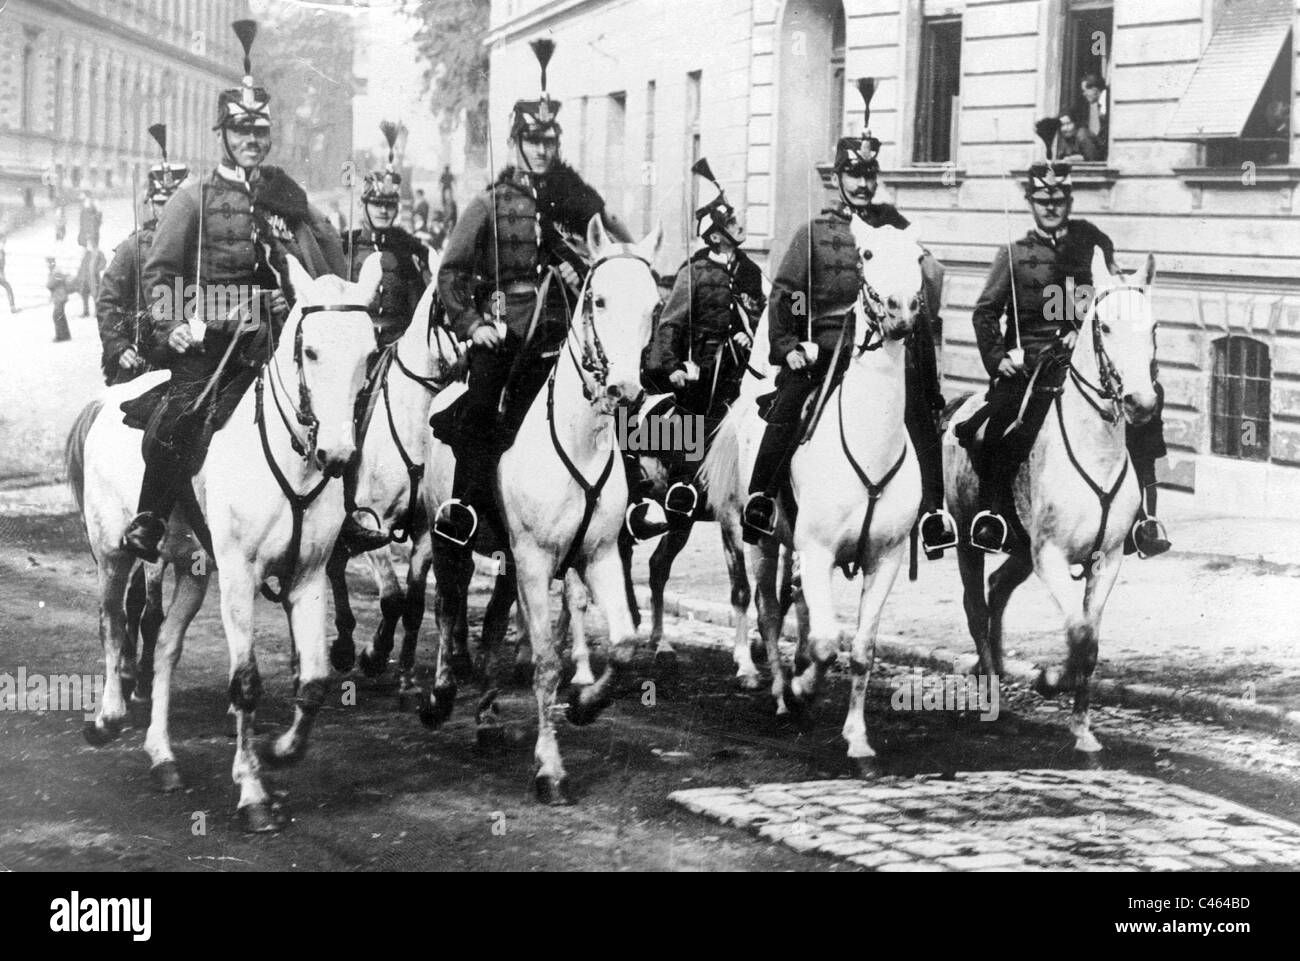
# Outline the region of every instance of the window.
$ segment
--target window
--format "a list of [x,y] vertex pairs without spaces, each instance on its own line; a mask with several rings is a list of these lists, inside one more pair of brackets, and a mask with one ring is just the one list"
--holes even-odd
[[693,71],[687,74],[685,122],[685,132],[688,145],[687,156],[687,168],[684,181],[688,186],[690,202],[689,207],[690,214],[700,207],[698,178],[691,173],[690,169],[701,158],[702,71]]
[[1291,72],[1291,36],[1289,33],[1239,137],[1208,141],[1205,147],[1205,164],[1210,167],[1223,166],[1239,167],[1247,162],[1263,165],[1286,165],[1290,157]]
[[1241,459],[1268,461],[1270,448],[1269,431],[1271,400],[1271,362],[1267,345],[1247,337],[1229,336],[1213,342],[1213,370],[1211,387],[1212,453]]
[[647,83],[646,94],[646,115],[645,138],[641,176],[643,188],[642,204],[643,218],[643,232],[648,234],[652,227],[654,214],[655,154],[656,94],[657,90],[656,81],[652,80]]
[[831,41],[831,52],[829,67],[830,114],[828,128],[829,136],[827,146],[827,154],[833,156],[844,120],[846,78],[845,61],[846,39],[846,24],[845,19],[842,15],[833,19]]
[[928,18],[922,23],[920,77],[913,156],[916,163],[940,163],[954,160],[960,88],[962,22],[960,18]]
[[624,216],[624,151],[626,128],[627,92],[617,92],[609,95],[607,100],[606,141],[605,199],[613,212],[620,216]]
[[1062,113],[1068,113],[1082,135],[1084,128],[1095,142],[1095,156],[1098,161],[1107,159],[1109,142],[1109,114],[1112,100],[1109,82],[1111,60],[1110,55],[1113,33],[1113,3],[1093,0],[1075,0],[1070,6],[1066,21],[1060,109]]

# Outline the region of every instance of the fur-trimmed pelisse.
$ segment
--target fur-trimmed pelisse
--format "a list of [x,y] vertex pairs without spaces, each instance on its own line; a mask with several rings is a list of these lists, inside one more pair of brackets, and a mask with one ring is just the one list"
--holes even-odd
[[[584,237],[591,217],[604,211],[605,204],[599,193],[584,181],[574,169],[562,160],[557,160],[545,176],[539,179],[537,194],[538,209],[541,216],[560,226],[566,231]],[[513,166],[503,170],[498,179],[499,184],[512,182],[518,174]]]

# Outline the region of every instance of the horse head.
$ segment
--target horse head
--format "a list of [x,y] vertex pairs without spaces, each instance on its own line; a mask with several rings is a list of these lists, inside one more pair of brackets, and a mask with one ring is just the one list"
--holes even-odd
[[1103,397],[1121,408],[1126,421],[1134,426],[1146,423],[1156,411],[1157,399],[1153,384],[1153,360],[1155,348],[1155,322],[1148,293],[1156,271],[1154,256],[1148,254],[1137,283],[1128,283],[1125,278],[1112,275],[1100,249],[1095,249],[1092,267],[1094,290],[1087,314],[1088,322],[1077,347],[1090,352],[1096,364],[1097,384]]
[[850,228],[862,261],[862,289],[854,308],[856,325],[864,333],[858,352],[876,348],[886,341],[897,341],[906,337],[913,329],[923,305],[921,295],[923,280],[921,265],[922,252],[910,229],[899,229],[889,226],[872,228],[856,217],[851,220]]
[[644,393],[640,378],[642,352],[650,337],[654,309],[660,301],[652,266],[663,240],[662,223],[638,244],[623,244],[610,239],[598,214],[588,223],[587,240],[593,265],[587,276],[582,299],[570,336],[580,338],[584,382],[596,381],[592,399],[602,404],[607,412],[620,405],[636,405]]
[[332,275],[312,278],[293,255],[287,256],[291,283],[296,299],[276,352],[277,379],[292,392],[291,370],[297,373],[298,395],[290,398],[296,409],[298,423],[306,428],[305,456],[329,476],[339,476],[356,452],[352,409],[366,373],[366,360],[376,347],[373,326],[367,310],[376,293],[382,277],[381,255],[375,252],[366,259],[354,284]]

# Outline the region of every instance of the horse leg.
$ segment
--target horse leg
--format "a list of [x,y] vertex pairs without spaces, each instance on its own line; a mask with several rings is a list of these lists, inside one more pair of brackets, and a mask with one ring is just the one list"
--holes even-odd
[[571,630],[573,639],[572,654],[575,670],[571,683],[576,686],[587,686],[593,684],[595,680],[590,661],[590,648],[585,629],[585,617],[588,607],[588,594],[577,572],[572,570],[566,574],[564,582],[564,602],[556,632],[557,637],[562,638]]
[[348,554],[337,542],[326,564],[326,572],[331,588],[333,598],[337,636],[330,649],[330,660],[336,671],[343,673],[351,672],[356,660],[356,653],[353,638],[356,620],[351,608],[346,579]]
[[988,637],[989,631],[989,611],[985,596],[984,571],[984,552],[962,543],[957,549],[958,566],[963,588],[963,605],[967,619],[968,629],[975,644],[982,674],[992,677],[999,673],[1000,665],[995,663]]
[[[202,605],[208,584],[208,574],[196,574],[183,563],[174,565],[175,581],[172,600],[161,630],[154,638],[160,655],[151,667],[154,672],[150,723],[143,745],[151,760],[151,775],[157,788],[164,792],[171,792],[183,787],[171,745],[169,731],[170,700],[173,676],[180,659],[185,632]],[[157,580],[161,583],[161,564]]]
[[278,831],[281,826],[262,780],[261,764],[254,743],[254,719],[263,690],[254,650],[253,626],[254,598],[257,590],[252,571],[242,557],[232,553],[221,559],[220,568],[222,577],[221,594],[222,617],[230,656],[229,698],[235,721],[235,754],[232,766],[232,779],[241,791],[237,807],[237,817],[245,831],[255,833]]
[[428,697],[424,699],[419,711],[420,720],[427,728],[436,729],[451,717],[457,692],[457,672],[453,666],[455,635],[460,606],[462,559],[446,550],[433,547],[431,557],[435,583],[435,630],[434,685]]
[[286,766],[297,762],[306,752],[312,727],[327,694],[328,667],[325,645],[326,604],[325,595],[327,580],[323,572],[318,571],[292,585],[285,602],[292,644],[297,653],[296,685],[293,722],[282,735],[261,751],[262,760],[270,767]]
[[464,680],[470,679],[474,674],[473,661],[469,647],[468,597],[469,586],[474,574],[474,562],[472,556],[464,556],[460,562],[458,579],[459,589],[455,596],[456,605],[451,627],[451,663],[456,676]]
[[379,588],[381,619],[368,648],[363,648],[358,657],[358,663],[363,673],[368,677],[379,677],[385,673],[394,644],[395,631],[405,612],[405,593],[398,579],[390,549],[386,548],[365,554],[375,581]]
[[125,597],[134,561],[129,555],[114,553],[101,558],[99,565],[100,607],[99,632],[105,659],[105,685],[95,720],[84,723],[83,734],[88,743],[98,748],[118,738],[127,714],[126,698],[124,691],[126,632]]
[[815,697],[827,670],[835,662],[840,649],[841,633],[834,612],[831,588],[834,558],[826,548],[817,545],[801,551],[801,578],[802,590],[809,609],[810,625],[807,649],[808,665],[801,669],[798,659],[786,700],[787,708],[794,713],[804,713]]
[[[595,683],[585,688],[576,689],[569,702],[568,719],[579,726],[593,722],[622,690],[630,674],[638,640],[635,627],[624,601],[619,561],[616,551],[606,550],[589,561],[584,577],[592,596],[604,615],[608,628],[608,653],[604,669]],[[535,650],[540,650],[534,637]]]
[[734,620],[733,661],[737,667],[736,676],[742,689],[751,691],[760,689],[761,682],[749,636],[748,612],[751,599],[751,591],[745,564],[743,542],[734,526],[724,522],[722,526],[722,540],[726,565],[731,588],[730,597]]
[[[1080,592],[1070,576],[1070,566],[1068,558],[1059,546],[1049,542],[1041,546],[1035,557],[1035,571],[1047,586],[1065,620],[1067,640],[1067,657],[1063,667],[1047,666],[1040,671],[1034,688],[1041,694],[1050,697],[1066,691],[1076,693],[1070,728],[1076,739],[1076,749],[1090,753],[1100,750],[1100,746],[1089,730],[1087,685],[1096,663],[1097,649],[1096,625],[1085,609],[1082,594],[1086,595],[1089,589]],[[1096,580],[1102,597],[1107,596],[1118,571],[1118,564],[1102,562],[1094,565],[1089,577]]]
[[161,626],[164,620],[163,591],[164,564],[144,565],[145,606],[140,621],[140,655],[136,677],[136,685],[131,697],[132,703],[146,703],[151,699],[155,672],[155,654]]
[[1083,597],[1084,621],[1069,637],[1070,648],[1066,674],[1073,677],[1073,704],[1069,726],[1076,739],[1075,749],[1091,754],[1102,750],[1102,745],[1090,731],[1090,681],[1095,668],[1098,655],[1100,623],[1103,610],[1117,579],[1122,559],[1122,545],[1092,564],[1087,579]]
[[641,621],[641,617],[633,583],[632,568],[634,542],[625,525],[620,528],[618,543],[618,550],[623,569],[624,589],[631,618],[635,627],[639,628]]
[[987,597],[988,618],[987,623],[987,645],[993,669],[992,677],[1000,677],[1003,670],[1003,621],[1005,610],[1012,594],[1033,572],[1033,562],[1027,554],[1013,554],[989,577]]
[[502,675],[501,667],[502,651],[509,630],[512,610],[516,601],[517,589],[516,573],[509,567],[495,578],[492,595],[484,611],[481,634],[481,678],[485,690],[499,685]]
[[432,557],[432,535],[426,530],[421,534],[412,536],[412,550],[407,573],[405,601],[403,615],[403,642],[399,661],[400,681],[399,692],[404,695],[417,695],[422,692],[415,678],[415,665],[418,641],[425,610],[425,594]]
[[673,561],[687,543],[692,524],[682,528],[673,528],[666,533],[652,554],[649,563],[649,580],[652,602],[652,621],[650,641],[655,646],[655,658],[675,658],[675,653],[670,643],[664,640],[664,591],[671,572]]
[[769,666],[772,673],[771,693],[776,706],[776,714],[781,715],[788,713],[785,703],[786,676],[781,665],[779,647],[782,625],[779,601],[777,595],[778,548],[766,542],[752,549],[751,557],[755,580],[754,594],[759,632],[766,647]]
[[527,625],[533,648],[534,670],[533,683],[538,713],[538,734],[534,752],[536,765],[534,787],[538,800],[545,804],[572,804],[568,793],[567,778],[559,748],[553,717],[561,675],[561,664],[556,650],[550,622],[549,557],[539,557],[533,571],[523,564],[518,572],[518,597],[522,615]]
[[122,655],[122,679],[123,699],[130,701],[134,701],[134,694],[138,681],[137,658],[138,643],[141,632],[141,624],[147,601],[147,590],[145,576],[145,564],[139,563],[134,566],[130,574],[124,602],[125,626]]
[[848,744],[848,755],[862,776],[875,775],[875,753],[868,740],[865,716],[867,691],[874,659],[876,639],[882,611],[907,551],[907,541],[901,541],[879,558],[874,570],[864,571],[857,626],[852,642],[850,659],[851,687],[848,710],[842,733]]

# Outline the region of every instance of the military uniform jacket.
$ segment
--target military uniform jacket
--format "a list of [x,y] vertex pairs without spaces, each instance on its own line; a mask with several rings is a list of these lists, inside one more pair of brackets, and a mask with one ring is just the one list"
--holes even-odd
[[[1018,307],[1020,333],[1028,367],[1033,368],[1043,350],[1083,319],[1076,310],[1065,310],[1066,291],[1092,285],[1091,267],[1094,248],[1100,246],[1108,263],[1113,264],[1113,245],[1109,237],[1087,220],[1068,220],[1064,233],[1054,240],[1033,229],[1010,246],[1014,252],[1015,301],[1011,292],[1012,277],[1006,244],[998,248],[986,283],[972,316],[978,346],[985,368],[993,378],[1008,350],[1016,346],[1015,324],[1012,317]],[[1004,331],[1000,322],[1004,315],[1009,318]]]
[[[160,359],[173,360],[178,356],[166,347],[171,332],[185,321],[184,304],[175,297],[176,282],[194,285],[199,264],[200,244],[202,275],[197,281],[205,293],[217,286],[237,285],[268,290],[282,289],[291,302],[285,255],[293,253],[313,278],[330,272],[341,276],[346,270],[341,239],[324,214],[308,206],[303,190],[277,168],[263,167],[253,183],[229,178],[217,171],[174,194],[163,210],[144,267],[143,288],[151,304],[153,345]],[[209,326],[204,353],[214,367],[233,332],[225,317],[203,316]]]
[[375,231],[368,226],[354,231],[352,235],[352,277],[356,279],[365,260],[377,251],[381,254],[382,280],[370,310],[380,341],[385,345],[400,337],[409,324],[427,286],[428,248],[402,228],[395,226],[382,231]]
[[107,383],[112,384],[123,372],[117,361],[127,348],[137,344],[144,351],[151,342],[149,331],[148,301],[142,296],[142,279],[143,262],[153,242],[157,221],[150,220],[130,235],[116,248],[112,261],[103,276],[96,304],[96,313],[102,345],[102,368]]
[[[860,259],[849,226],[852,215],[846,205],[824,211],[797,232],[784,256],[774,281],[769,315],[770,363],[784,366],[786,355],[805,340],[816,340],[824,353],[833,350],[848,313],[860,295],[862,275]],[[909,223],[892,205],[880,204],[868,208],[867,221],[873,226],[889,225],[902,229]]]
[[[760,269],[741,250],[737,252],[730,269],[705,250],[698,251],[678,272],[647,353],[644,366],[647,377],[662,389],[667,389],[667,377],[691,358],[701,366],[701,380],[711,380],[713,363],[720,346],[726,344],[735,333],[754,329],[766,305]],[[730,363],[730,353],[724,349],[722,354],[724,366]]]
[[[582,260],[570,238],[585,238],[587,225],[593,215],[604,214],[604,200],[569,167],[561,164],[543,179],[513,168],[506,168],[493,186],[470,201],[447,240],[438,275],[438,291],[456,336],[468,340],[498,296],[509,331],[519,338],[525,337],[534,312],[542,269],[565,260],[582,273]],[[563,330],[567,316],[560,282],[554,280],[539,323]],[[604,220],[617,240],[631,241],[626,232],[605,214]]]

